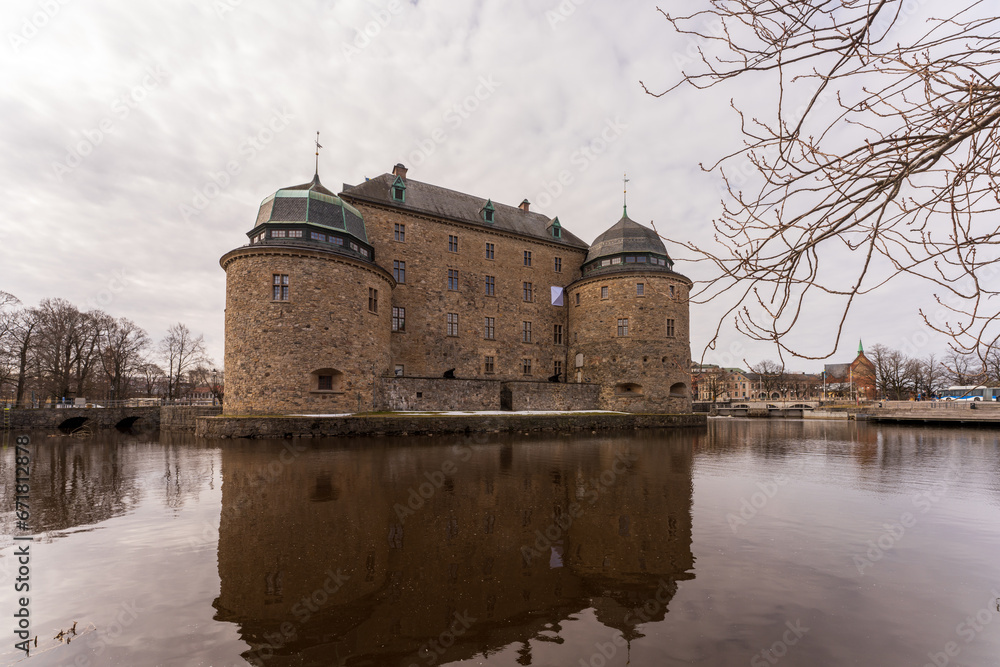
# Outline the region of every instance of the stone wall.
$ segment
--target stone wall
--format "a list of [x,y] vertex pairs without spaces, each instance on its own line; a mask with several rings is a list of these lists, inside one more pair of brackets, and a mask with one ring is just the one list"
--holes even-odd
[[160,428],[161,407],[134,407],[132,408],[68,408],[64,409],[46,408],[31,409],[15,408],[10,411],[11,428],[17,430],[73,429],[82,426],[93,428],[101,428],[130,427],[148,429]]
[[410,435],[485,432],[528,431],[623,430],[654,428],[701,427],[707,423],[707,416],[698,414],[622,414],[593,413],[557,415],[479,415],[457,416],[413,415],[372,415],[341,417],[222,416],[197,418],[196,435],[200,437],[231,438],[255,438]]
[[160,430],[164,432],[194,432],[196,427],[196,417],[215,416],[222,413],[222,406],[162,406],[160,410]]
[[[225,414],[312,413],[338,413],[372,409],[375,378],[390,373],[389,340],[390,336],[392,276],[374,265],[319,250],[286,247],[253,246],[234,250],[220,260],[227,273],[225,365],[227,392],[224,408]],[[289,300],[272,301],[272,281],[274,273],[289,276]],[[319,390],[316,376],[332,374],[335,379],[332,390]],[[369,289],[379,290],[376,313],[369,310]]]
[[[578,281],[568,288],[570,332],[570,379],[602,385],[601,404],[604,409],[634,412],[687,412],[691,411],[689,320],[688,292],[691,282],[681,274],[653,271],[631,271],[627,273],[600,275]],[[618,330],[619,319],[627,320],[627,335],[620,336]],[[674,335],[669,335],[667,320],[672,321]],[[637,283],[643,283],[643,295],[638,294]],[[606,286],[609,296],[602,298],[602,290]],[[578,359],[582,361],[582,366],[575,365]]]
[[506,381],[487,379],[459,379],[396,377],[392,378],[380,378],[376,404],[377,410],[403,411],[502,410],[501,395],[505,389],[510,391],[512,410],[598,410],[600,387],[590,384],[572,384],[532,381]]
[[[370,242],[377,248],[376,261],[391,273],[394,260],[405,262],[405,282],[395,285],[391,305],[405,309],[405,330],[392,333],[392,366],[401,365],[406,376],[438,377],[453,367],[458,377],[504,379],[546,379],[554,373],[555,361],[561,362],[564,373],[567,365],[567,308],[551,304],[551,286],[564,287],[579,276],[586,250],[551,240],[533,239],[486,227],[441,220],[355,201],[364,216]],[[447,313],[459,314],[458,336],[448,336]],[[458,290],[448,290],[448,270],[458,271]],[[395,224],[405,225],[405,242],[395,241]],[[494,318],[494,337],[486,340],[486,317]],[[522,323],[531,323],[531,341],[523,342]],[[494,295],[486,295],[486,276],[494,278]],[[493,374],[487,373],[484,362],[486,355],[494,358]],[[458,236],[458,252],[449,251],[449,236]],[[525,282],[532,284],[531,302],[524,299]],[[486,257],[486,243],[494,244],[493,260]],[[562,342],[555,342],[555,326],[562,326]],[[531,360],[530,375],[524,374],[524,359]],[[525,266],[524,251],[531,251],[531,266]],[[561,271],[555,272],[555,258],[561,259]]]

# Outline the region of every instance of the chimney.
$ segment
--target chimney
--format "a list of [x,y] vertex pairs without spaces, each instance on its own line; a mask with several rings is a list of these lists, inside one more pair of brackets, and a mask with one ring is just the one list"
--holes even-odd
[[519,206],[520,210],[527,212],[529,211],[530,203],[527,199],[524,199]]
[[397,163],[393,168],[393,175],[406,179],[407,168],[401,163]]

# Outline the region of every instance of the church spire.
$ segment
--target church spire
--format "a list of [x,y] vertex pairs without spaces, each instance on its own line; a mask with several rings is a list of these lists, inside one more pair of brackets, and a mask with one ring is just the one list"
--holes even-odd
[[859,339],[858,353],[860,354],[864,354],[863,344],[862,343],[861,339]]

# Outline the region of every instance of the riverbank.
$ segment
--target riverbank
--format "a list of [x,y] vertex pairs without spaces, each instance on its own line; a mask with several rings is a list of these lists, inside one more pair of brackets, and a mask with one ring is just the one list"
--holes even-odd
[[598,412],[577,412],[451,413],[382,413],[347,415],[222,416],[200,417],[196,419],[195,435],[207,438],[259,438],[428,435],[459,433],[498,432],[572,431],[576,430],[607,431],[655,428],[676,428],[703,427],[707,424],[706,414],[641,414]]

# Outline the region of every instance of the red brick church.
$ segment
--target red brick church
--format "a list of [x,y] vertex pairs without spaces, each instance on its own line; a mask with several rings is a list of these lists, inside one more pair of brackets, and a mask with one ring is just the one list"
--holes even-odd
[[859,340],[858,355],[851,363],[835,364],[828,364],[824,366],[824,398],[842,398],[863,401],[876,399],[876,376],[874,363],[866,357],[863,348],[863,344]]

